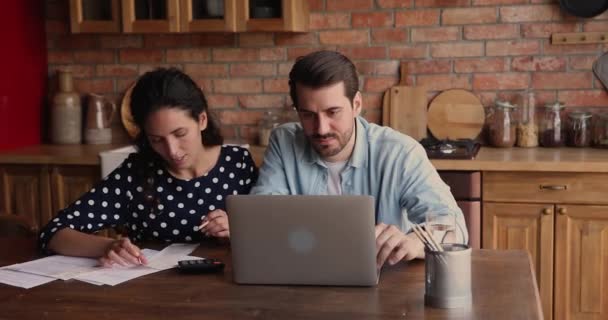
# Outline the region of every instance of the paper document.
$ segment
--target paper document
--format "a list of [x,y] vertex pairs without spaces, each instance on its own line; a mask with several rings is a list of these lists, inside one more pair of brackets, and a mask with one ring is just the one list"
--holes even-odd
[[164,270],[175,267],[177,265],[177,261],[181,260],[187,256],[195,250],[198,246],[198,244],[189,244],[179,243],[177,244],[172,244],[161,251],[152,258],[148,260],[147,267],[160,270]]
[[50,282],[56,280],[55,278],[48,277],[25,273],[20,272],[6,269],[0,269],[0,283],[6,284],[27,289]]
[[55,278],[65,280],[70,279],[80,274],[88,272],[95,271],[98,264],[97,259],[76,257],[71,257],[59,255],[55,255],[19,264],[12,265],[5,267],[6,269]]

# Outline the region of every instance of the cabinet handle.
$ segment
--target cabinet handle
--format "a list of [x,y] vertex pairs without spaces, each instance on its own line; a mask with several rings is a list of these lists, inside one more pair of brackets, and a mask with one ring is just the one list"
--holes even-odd
[[540,189],[547,190],[559,191],[560,190],[567,190],[567,185],[540,185]]
[[559,214],[562,215],[566,214],[567,213],[567,209],[565,208],[559,208],[558,211]]
[[544,215],[550,215],[552,212],[553,211],[549,208],[544,208],[542,212]]

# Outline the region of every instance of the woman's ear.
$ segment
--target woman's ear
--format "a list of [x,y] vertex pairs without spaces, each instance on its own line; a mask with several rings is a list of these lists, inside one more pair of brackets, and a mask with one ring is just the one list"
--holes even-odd
[[201,131],[204,131],[207,127],[208,123],[208,119],[207,114],[206,112],[201,112],[201,113],[199,116],[199,125],[201,129]]

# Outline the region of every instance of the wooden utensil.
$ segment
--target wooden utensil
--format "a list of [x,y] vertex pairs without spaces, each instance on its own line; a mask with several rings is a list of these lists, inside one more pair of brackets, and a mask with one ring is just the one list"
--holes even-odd
[[410,136],[416,140],[420,140],[426,137],[427,107],[426,88],[418,86],[407,86],[406,84],[408,71],[406,62],[402,62],[400,66],[400,81],[398,85],[393,87],[386,91],[383,100],[383,125],[387,125],[400,132]]
[[475,139],[482,131],[485,120],[485,114],[483,106],[478,98],[472,93],[468,91],[460,89],[451,89],[443,92],[433,99],[428,110],[428,127],[434,137],[441,140],[448,139],[452,140],[465,139]]

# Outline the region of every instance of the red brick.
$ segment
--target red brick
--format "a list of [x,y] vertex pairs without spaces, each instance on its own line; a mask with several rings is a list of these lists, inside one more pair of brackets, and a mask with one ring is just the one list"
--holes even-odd
[[450,73],[452,68],[452,63],[448,60],[435,60],[420,60],[410,61],[407,63],[408,69],[408,74],[427,74],[446,73]]
[[583,25],[583,31],[590,32],[605,32],[606,30],[606,21],[593,21],[589,22],[585,22]]
[[501,22],[530,22],[553,21],[563,21],[563,15],[560,11],[559,5],[555,4],[548,5],[533,5],[511,6],[501,7],[500,12]]
[[395,27],[414,26],[432,26],[439,25],[440,10],[436,9],[423,9],[421,10],[414,10],[400,11],[395,13]]
[[318,43],[316,38],[315,33],[278,33],[276,36],[276,45],[279,46],[303,45],[312,45]]
[[364,108],[368,110],[373,109],[380,109],[382,105],[383,97],[384,93],[364,93],[363,95],[362,93],[363,104]]
[[272,79],[264,79],[263,82],[263,91],[267,93],[288,93],[289,91],[288,78],[276,78]]
[[473,90],[512,90],[525,89],[529,87],[530,83],[530,78],[528,74],[522,73],[504,73],[500,74],[473,74]]
[[162,50],[154,49],[121,49],[120,52],[119,59],[121,63],[158,63],[162,62],[163,58],[163,54]]
[[575,107],[604,107],[608,106],[608,95],[606,90],[585,90],[567,91],[563,90],[558,92],[558,100],[563,102],[566,106]]
[[77,92],[84,93],[110,93],[114,91],[114,84],[112,79],[79,79],[78,81],[74,81],[75,88]]
[[504,24],[500,25],[471,26],[464,26],[464,39],[470,40],[493,39],[509,39],[520,38],[519,26],[514,24]]
[[290,62],[286,63],[280,63],[278,67],[278,75],[287,76],[291,70],[293,66],[293,62]]
[[300,57],[319,50],[331,50],[335,51],[337,47],[333,46],[325,46],[321,47],[306,47],[288,48],[288,53],[287,51],[288,59],[289,60],[294,60]]
[[442,13],[442,21],[441,19],[443,25],[459,25],[482,24],[495,23],[497,20],[497,12],[496,8],[456,8],[452,9],[444,9]]
[[473,0],[473,5],[477,6],[486,5],[500,5],[519,4],[524,4],[528,3],[529,0]]
[[354,60],[365,59],[386,59],[387,56],[386,51],[386,47],[382,46],[383,47],[354,47],[338,48],[337,50],[346,56],[350,59]]
[[75,60],[81,63],[113,63],[115,60],[115,52],[111,50],[86,50],[84,51],[75,51],[74,56]]
[[389,29],[371,29],[371,38],[373,43],[402,43],[407,42],[408,38],[408,31],[405,29],[396,29],[393,28]]
[[393,16],[391,12],[368,12],[364,13],[352,13],[352,25],[354,28],[361,27],[371,27],[369,28],[378,27],[391,27],[393,24]]
[[283,107],[285,104],[285,95],[244,95],[238,97],[238,101],[240,106],[247,109],[252,108],[272,108]]
[[508,60],[503,58],[482,58],[480,59],[458,59],[454,61],[454,71],[457,73],[463,73],[486,72],[503,72],[508,70]]
[[69,28],[69,26],[67,22],[62,20],[46,20],[45,23],[45,33],[48,35],[64,35],[68,34]]
[[240,33],[238,36],[238,41],[239,47],[253,47],[274,46],[274,33]]
[[556,57],[538,57],[528,56],[526,57],[514,57],[512,60],[512,70],[515,71],[566,71],[566,58]]
[[260,57],[260,61],[282,61],[286,59],[286,49],[277,47],[275,48],[261,48],[259,53]]
[[130,79],[124,78],[116,79],[116,92],[120,93],[122,99],[122,95],[124,95],[125,91],[129,88],[135,83],[137,78],[133,77],[134,78],[128,78]]
[[369,34],[367,30],[350,30],[348,31],[323,31],[319,32],[319,39],[321,44],[326,45],[363,45],[368,44],[369,40]]
[[147,72],[154,70],[158,68],[175,68],[179,70],[183,70],[182,66],[179,64],[175,65],[171,64],[161,64],[155,63],[153,64],[139,64],[139,74],[141,75]]
[[263,111],[218,111],[220,121],[224,125],[236,124],[241,125],[256,125],[261,119],[264,113]]
[[451,75],[421,75],[417,76],[416,86],[423,86],[429,91],[438,91],[457,88],[464,89],[471,89],[470,78],[468,75],[457,75],[453,74]]
[[596,54],[601,47],[601,45],[595,44],[587,44],[565,45],[553,45],[549,43],[549,39],[543,42],[543,54],[548,55],[561,55],[584,54]]
[[397,84],[399,80],[394,76],[392,77],[366,77],[364,81],[364,91],[369,92],[383,92],[387,89]]
[[366,108],[364,107],[362,114],[363,116],[366,120],[367,121],[371,123],[380,124],[382,115],[381,114],[381,110],[377,109],[372,109]]
[[382,8],[409,8],[413,7],[415,1],[411,0],[378,0],[377,2],[379,7]]
[[395,46],[389,47],[389,58],[392,59],[419,58],[426,58],[428,49],[427,45],[414,45],[412,46]]
[[47,51],[47,62],[50,64],[59,64],[72,63],[74,62],[73,51],[54,51],[56,50],[50,51],[51,50]]
[[195,76],[203,78],[226,78],[228,75],[228,66],[225,64],[186,64],[184,71],[191,76]]
[[242,126],[238,126],[239,137],[243,142],[248,143],[252,145],[257,145],[259,142],[259,130],[257,126],[258,125],[248,125],[250,126],[240,125]]
[[258,93],[262,91],[262,83],[260,79],[236,79],[217,79],[213,80],[214,92],[217,93]]
[[214,92],[213,81],[212,79],[206,78],[201,78],[195,77],[193,79],[198,86],[203,90],[204,94]]
[[96,65],[96,72],[97,76],[104,77],[136,77],[138,74],[138,69],[137,65],[113,64],[109,65]]
[[592,84],[592,74],[588,72],[566,72],[560,73],[553,72],[549,73],[532,73],[532,86],[536,89],[580,89],[591,88]]
[[[238,132],[237,127],[233,126],[229,126],[221,124],[220,127],[220,132],[223,138],[227,140],[232,139],[237,139],[238,137],[237,130]],[[219,118],[217,115],[215,118]]]
[[147,48],[166,48],[187,47],[191,46],[192,43],[190,34],[174,34],[146,34],[144,37],[144,46]]
[[259,50],[250,48],[227,48],[225,49],[213,49],[212,56],[214,61],[231,62],[258,61],[259,57]]
[[351,27],[351,19],[350,14],[346,13],[338,12],[336,13],[314,13],[310,14],[309,21],[309,26],[310,30],[318,30],[341,29],[346,29]]
[[206,95],[206,98],[209,106],[211,110],[217,109],[221,109],[232,108],[236,107],[237,99],[235,96],[222,95],[210,94],[211,95]]
[[569,60],[570,70],[591,70],[593,63],[596,61],[597,57],[595,56],[571,56],[573,57],[569,57]]
[[100,42],[101,48],[111,49],[134,48],[142,48],[143,44],[143,39],[141,35],[130,35],[123,34],[119,35],[104,35],[100,36]]
[[367,10],[373,8],[373,0],[351,0],[347,1],[341,0],[326,0],[326,5],[327,11],[339,11],[362,10]]
[[447,43],[435,44],[431,45],[431,56],[436,58],[439,57],[474,57],[483,55],[483,44],[475,42],[476,43]]
[[415,1],[416,5],[415,4],[416,8],[431,7],[439,8],[458,7],[463,7],[470,6],[470,0],[417,0]]
[[514,40],[510,41],[488,41],[486,44],[486,56],[506,56],[529,55],[540,54],[540,45],[537,41],[527,40]]
[[523,37],[528,38],[546,38],[550,37],[554,33],[571,32],[575,32],[579,29],[576,23],[538,23],[536,24],[526,24],[522,25],[522,33]]
[[274,64],[262,63],[239,63],[230,65],[230,73],[231,77],[240,77],[257,76],[261,77],[266,76],[274,76],[276,73],[276,68]]
[[185,48],[181,49],[166,49],[166,61],[169,63],[196,62],[205,62],[210,61],[210,49],[206,48]]
[[411,28],[412,36],[412,42],[432,42],[451,41],[460,40],[460,31],[458,27],[433,27],[431,28]]
[[321,11],[325,9],[324,2],[324,0],[308,0],[309,10],[312,11]]
[[88,35],[78,34],[71,34],[69,35],[57,37],[55,44],[57,48],[62,49],[89,49],[87,50],[96,49],[99,47],[99,36],[86,34]]
[[355,61],[355,63],[358,73],[362,75],[393,75],[397,74],[399,66],[399,61]]
[[220,47],[232,46],[236,45],[236,34],[230,33],[205,33],[203,34],[193,34],[191,40],[193,47],[211,47],[215,48]]
[[94,71],[94,66],[90,65],[83,65],[69,64],[71,65],[66,65],[50,66],[48,69],[49,74],[55,75],[57,72],[57,70],[68,70],[72,72],[74,78],[89,78],[94,77],[95,72]]

